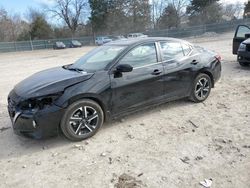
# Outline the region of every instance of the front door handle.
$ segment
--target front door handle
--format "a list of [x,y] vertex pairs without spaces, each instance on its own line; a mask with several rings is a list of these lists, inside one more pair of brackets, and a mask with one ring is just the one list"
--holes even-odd
[[196,60],[194,60],[190,63],[193,65],[197,65],[199,62]]
[[159,75],[163,72],[161,71],[157,69],[156,69],[150,74],[155,75]]

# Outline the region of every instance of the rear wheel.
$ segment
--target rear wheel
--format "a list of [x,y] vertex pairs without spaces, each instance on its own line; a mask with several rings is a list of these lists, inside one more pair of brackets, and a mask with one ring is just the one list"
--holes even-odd
[[250,64],[245,62],[239,62],[240,65],[244,67],[249,66]]
[[205,101],[208,97],[210,93],[212,85],[211,78],[207,74],[203,74],[203,73],[197,76],[193,84],[193,87],[191,92],[190,99],[191,100],[196,103]]
[[76,102],[69,106],[66,111],[65,114],[62,119],[61,124],[61,129],[64,135],[69,139],[73,141],[80,141],[88,138],[93,136],[99,129],[102,125],[104,120],[104,115],[102,110],[100,106],[95,102],[91,100],[85,99]]

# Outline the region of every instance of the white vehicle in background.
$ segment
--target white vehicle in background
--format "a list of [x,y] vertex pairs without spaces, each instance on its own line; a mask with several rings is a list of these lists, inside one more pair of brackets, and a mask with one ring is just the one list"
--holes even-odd
[[122,40],[126,40],[126,39],[123,35],[120,35],[116,36],[111,36],[112,40],[113,41]]
[[95,44],[99,46],[107,43],[112,41],[112,39],[106,36],[99,36],[101,37],[96,37],[95,42]]
[[148,37],[148,35],[144,35],[143,33],[131,33],[127,35],[127,38],[144,38]]

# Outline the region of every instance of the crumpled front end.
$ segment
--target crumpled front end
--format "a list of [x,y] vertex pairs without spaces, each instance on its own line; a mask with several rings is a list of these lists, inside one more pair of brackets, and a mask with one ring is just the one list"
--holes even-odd
[[16,134],[34,138],[39,139],[47,137],[54,136],[58,134],[58,129],[60,125],[61,118],[64,113],[64,109],[55,105],[53,102],[52,96],[48,96],[42,97],[38,99],[32,99],[26,100],[16,94],[13,89],[8,96],[8,110],[11,121],[12,121],[13,129]]

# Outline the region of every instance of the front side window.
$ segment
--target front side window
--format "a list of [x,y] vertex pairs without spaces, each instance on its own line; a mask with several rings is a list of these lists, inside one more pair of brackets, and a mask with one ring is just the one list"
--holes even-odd
[[181,43],[177,42],[167,41],[169,42],[160,42],[161,49],[163,57],[163,61],[166,61],[179,58],[184,57],[183,49],[182,48]]
[[132,50],[127,54],[126,54],[120,62],[120,64],[128,64],[135,68],[152,64],[157,63],[157,59],[156,48],[154,43],[149,43],[151,44],[145,44],[137,47]]
[[246,26],[239,26],[236,36],[238,38],[245,38],[245,35],[249,33],[250,33],[250,29]]
[[127,46],[103,46],[95,49],[85,55],[77,61],[70,67],[68,68],[76,68],[81,69],[87,71],[93,72],[101,70],[104,70],[108,64],[112,62],[126,47]]

